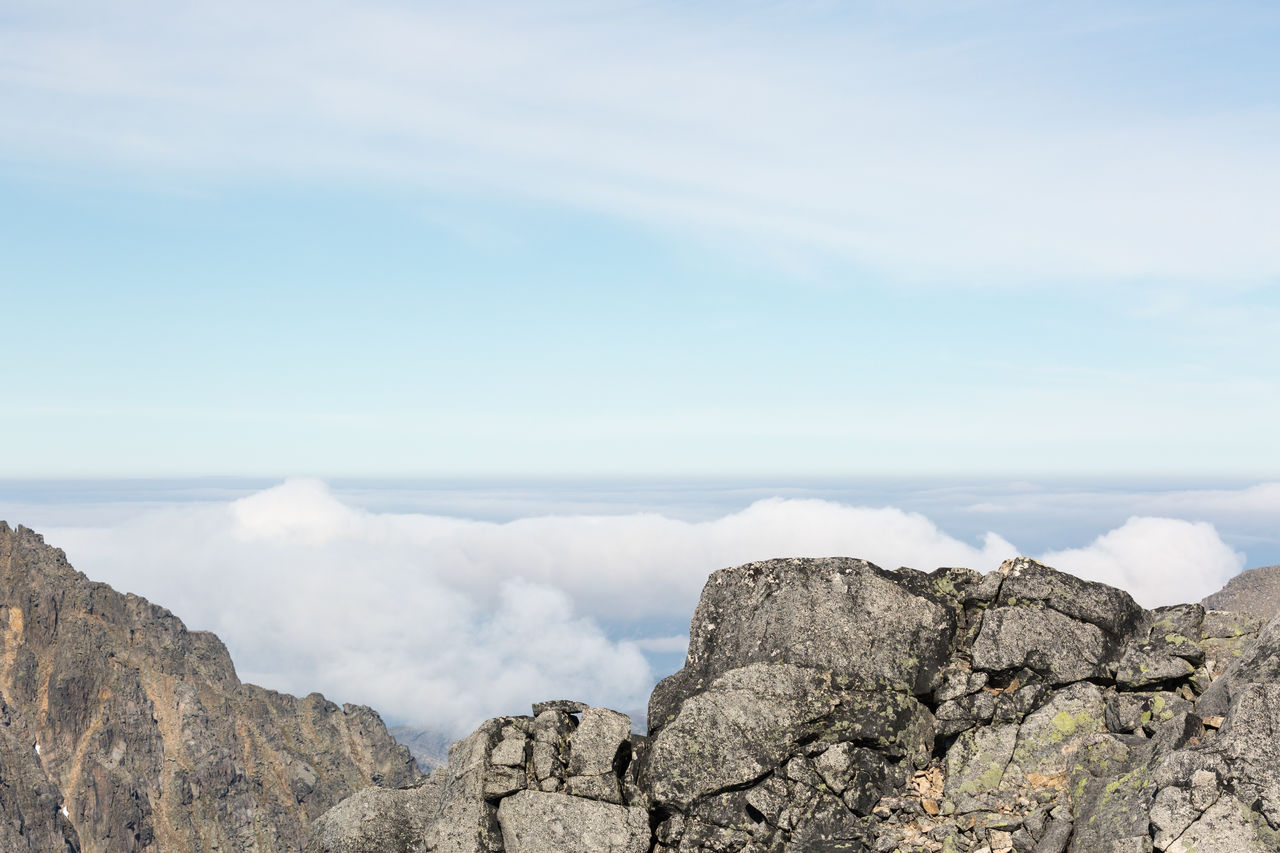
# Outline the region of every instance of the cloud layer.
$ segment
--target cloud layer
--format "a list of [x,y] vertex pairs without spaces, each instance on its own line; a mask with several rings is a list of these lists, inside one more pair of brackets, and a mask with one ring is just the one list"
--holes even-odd
[[[44,530],[86,574],[164,604],[194,627],[214,630],[228,643],[243,678],[294,693],[320,690],[338,699],[371,704],[392,718],[462,733],[484,716],[518,711],[531,701],[564,695],[626,709],[642,709],[656,675],[644,654],[680,651],[685,637],[675,634],[688,620],[706,575],[717,568],[777,556],[858,555],[885,567],[963,565],[989,572],[1018,548],[992,532],[973,545],[949,536],[926,517],[890,507],[857,507],[820,500],[767,499],[709,521],[689,522],[646,511],[621,515],[533,516],[497,523],[436,515],[369,512],[341,502],[321,481],[297,479],[234,501],[150,509],[111,526]],[[1147,606],[1199,598],[1219,587],[1244,564],[1208,524],[1165,518],[1134,518],[1083,547],[1042,555],[1052,565],[1125,587]]]
[[[16,4],[0,29],[1,147],[18,157],[221,177],[275,175],[310,181],[356,182],[557,203],[786,257],[822,248],[907,277],[1016,282],[1027,278],[1166,276],[1200,282],[1267,278],[1280,270],[1280,249],[1271,237],[1280,227],[1280,171],[1268,142],[1277,132],[1275,113],[1232,78],[1230,107],[1212,97],[1239,58],[1220,49],[1275,25],[1269,15],[1223,16],[1211,6],[1147,7],[1121,16],[1105,4],[1073,4],[1069,17],[1029,4],[948,4],[927,16],[886,4],[709,4],[541,4],[246,3],[194,6],[131,0],[101,8],[62,3]],[[1134,38],[1145,44],[1144,69],[1131,66]]]

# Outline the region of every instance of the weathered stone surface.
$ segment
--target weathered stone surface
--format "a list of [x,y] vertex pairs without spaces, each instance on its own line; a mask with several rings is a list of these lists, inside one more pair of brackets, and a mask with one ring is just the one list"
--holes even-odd
[[1227,773],[1217,773],[1243,802],[1256,807],[1273,828],[1280,829],[1280,683],[1264,681],[1238,685],[1224,725],[1218,736],[1199,751],[1203,757],[1199,769],[1217,771],[1211,757],[1220,757],[1227,769]]
[[772,560],[719,571],[710,576],[691,624],[689,649],[685,667],[655,688],[647,717],[652,734],[674,719],[682,703],[724,672],[751,664],[787,664],[834,671],[839,674],[916,693],[926,693],[934,687],[956,630],[958,605],[950,575],[940,576],[936,584],[920,573],[888,572],[862,560],[834,558]]
[[1018,729],[1017,725],[999,725],[973,729],[960,735],[947,753],[945,795],[956,804],[961,811],[971,811],[983,795],[998,788],[1017,745]]
[[1137,688],[1148,687],[1170,681],[1189,678],[1195,670],[1194,664],[1184,658],[1166,653],[1165,649],[1149,644],[1143,646],[1130,648],[1121,659],[1116,677],[1116,683],[1129,688]]
[[1231,611],[1245,614],[1264,623],[1280,613],[1280,564],[1247,570],[1236,575],[1220,590],[1207,597],[1201,602],[1207,610]]
[[1026,558],[1017,558],[1005,562],[999,570],[1003,578],[995,605],[1000,606],[1025,606],[1030,603],[1046,607],[1073,619],[1097,627],[1111,640],[1124,641],[1143,623],[1144,611],[1127,592],[1100,583],[1085,581]]
[[910,695],[880,690],[861,690],[842,683],[830,674],[786,664],[755,664],[725,673],[704,691],[686,701],[677,718],[663,729],[651,743],[647,767],[647,781],[655,804],[686,808],[701,796],[759,779],[776,767],[804,741],[850,742],[879,749],[893,759],[926,757],[932,745],[932,714]]
[[570,737],[568,771],[569,776],[588,776],[612,773],[620,750],[630,748],[630,719],[627,715],[603,708],[590,708],[582,713],[581,721]]
[[1228,711],[1233,695],[1251,684],[1280,682],[1280,616],[1276,616],[1268,623],[1257,637],[1209,688],[1199,700],[1198,706],[1203,714],[1224,714]]
[[[1175,840],[1165,848],[1166,853],[1237,853],[1241,851],[1280,849],[1274,846],[1280,839],[1257,821],[1237,799],[1231,796],[1223,796],[1216,802]],[[1260,828],[1267,837],[1260,838]]]
[[35,749],[40,737],[27,724],[25,716],[12,712],[9,706],[0,698],[0,851],[43,853],[50,851],[78,853],[81,849],[78,835],[67,817],[62,814],[63,798],[58,787],[48,776]]
[[440,769],[414,787],[398,789],[369,787],[347,798],[313,822],[305,853],[418,853],[425,850],[424,836],[437,811],[446,776],[444,769]]
[[1188,679],[1205,660],[1206,653],[1201,641],[1201,634],[1204,611],[1199,605],[1177,605],[1152,611],[1141,628],[1133,633],[1120,661],[1115,678],[1117,685],[1128,688],[1150,687],[1167,682]]
[[1181,836],[1207,806],[1200,808],[1193,807],[1189,789],[1177,787],[1168,787],[1159,791],[1155,796],[1149,815],[1150,824],[1155,830],[1153,837],[1153,846],[1159,850],[1164,850],[1175,840]]
[[1068,771],[1073,766],[1075,754],[1086,739],[1105,731],[1105,704],[1101,691],[1093,683],[1081,682],[1059,691],[1043,706],[1028,716],[1018,729],[1017,744],[1011,756],[1004,783],[1032,788],[1061,788]]
[[[353,705],[339,707],[316,693],[300,699],[239,682],[224,645],[212,634],[190,631],[167,610],[84,577],[36,533],[0,522],[0,700],[22,736],[11,747],[0,737],[0,776],[31,781],[9,792],[17,801],[10,810],[1,792],[2,827],[18,818],[25,845],[38,833],[44,850],[80,847],[87,853],[163,850],[167,853],[215,850],[296,851],[302,848],[309,823],[347,796],[371,784],[411,784],[419,775],[407,750],[396,745],[373,710]],[[7,849],[24,850],[16,841]]]
[[647,810],[602,803],[562,794],[524,791],[502,801],[497,811],[505,853],[566,853],[570,851],[591,851],[595,853],[645,853],[649,850],[650,830]]
[[1092,624],[1075,620],[1052,609],[1021,606],[1005,606],[987,610],[983,615],[982,625],[972,652],[974,669],[1002,671],[1026,668],[1036,672],[1056,685],[1106,675],[1110,646],[1103,632]]
[[586,703],[574,700],[559,699],[533,703],[532,707],[533,715],[536,718],[546,711],[556,711],[575,714],[588,710],[590,706]]
[[1172,719],[1177,715],[1193,710],[1193,703],[1175,693],[1164,691],[1151,692],[1121,692],[1113,694],[1106,702],[1105,720],[1109,731],[1123,733],[1129,733],[1141,730],[1148,735],[1153,734],[1157,725]]
[[488,761],[489,755],[500,738],[506,720],[500,718],[486,721],[472,735],[452,745],[434,821],[425,832],[426,849],[435,853],[497,853],[502,850],[501,833],[498,826],[496,808],[485,790],[487,771],[493,767]]

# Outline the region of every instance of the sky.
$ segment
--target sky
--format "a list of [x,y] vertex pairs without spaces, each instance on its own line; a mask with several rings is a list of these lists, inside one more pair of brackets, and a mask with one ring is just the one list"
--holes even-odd
[[9,476],[489,476],[1034,474],[1274,476],[1280,329],[1280,160],[1277,156],[1280,12],[1272,3],[771,2],[317,3],[42,3],[0,2],[0,285],[7,318],[0,351],[17,384],[0,405]]
[[[1244,567],[1278,561],[1276,483],[1280,481],[1280,153],[1280,6],[1262,2],[701,2],[359,2],[0,2],[0,358],[10,372],[0,404],[0,517],[41,529],[90,575],[147,595],[227,639],[243,672],[281,690],[322,690],[457,729],[541,692],[582,692],[631,710],[674,659],[703,578],[731,562],[794,553],[849,553],[894,565],[963,562],[986,572],[1015,550],[1130,588],[1145,604],[1198,598]],[[526,621],[536,615],[556,636],[532,664]],[[353,573],[371,578],[358,610],[336,610]],[[325,645],[332,624],[350,629],[347,657]]]

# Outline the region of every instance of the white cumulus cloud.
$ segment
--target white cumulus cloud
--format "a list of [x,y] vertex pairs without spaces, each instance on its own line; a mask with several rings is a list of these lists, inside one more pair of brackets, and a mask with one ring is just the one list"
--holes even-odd
[[1098,537],[1089,546],[1046,553],[1039,559],[1050,565],[1088,579],[1102,581],[1129,591],[1140,604],[1150,607],[1198,600],[1217,590],[1244,567],[1244,556],[1223,543],[1212,524],[1168,518],[1132,517],[1122,526]]
[[[193,627],[216,631],[227,643],[243,679],[296,693],[319,690],[336,699],[371,704],[392,719],[463,733],[485,716],[524,711],[531,701],[564,696],[633,711],[643,709],[655,677],[644,653],[679,653],[688,641],[682,633],[707,574],[719,568],[779,556],[858,556],[887,568],[965,566],[988,572],[1019,549],[995,532],[972,544],[947,534],[926,516],[891,507],[858,507],[824,500],[771,498],[705,521],[687,521],[657,513],[527,516],[502,523],[435,514],[374,512],[344,503],[320,480],[294,479],[235,501],[144,508],[128,519],[43,530],[84,573],[167,606]],[[1209,525],[1162,518],[1135,518],[1084,547],[1040,556],[1052,565],[1127,588],[1145,605],[1196,599],[1218,587],[1242,562]]]

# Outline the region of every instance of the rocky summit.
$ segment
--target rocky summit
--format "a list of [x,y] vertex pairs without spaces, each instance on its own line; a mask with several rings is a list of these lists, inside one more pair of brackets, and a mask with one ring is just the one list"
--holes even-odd
[[134,595],[124,595],[73,570],[63,554],[30,530],[0,522],[0,850],[4,853],[132,853],[139,850],[160,853],[275,853],[302,849],[310,822],[350,795],[370,785],[408,786],[420,778],[407,750],[393,741],[376,712],[356,705],[338,706],[316,693],[301,699],[239,682],[225,646],[212,634],[189,630],[170,612]]
[[1144,610],[1123,591],[1073,577],[1028,559],[1011,560],[989,574],[955,568],[886,571],[856,559],[784,559],[721,570],[710,576],[693,618],[686,666],[656,686],[650,702],[648,735],[634,734],[624,714],[567,700],[535,704],[532,715],[492,718],[450,749],[448,764],[412,786],[364,789],[313,822],[308,853],[780,853],[786,851],[1037,853],[1239,853],[1280,850],[1280,616],[1265,624],[1249,614],[1184,605]]
[[748,564],[711,574],[693,617],[686,665],[652,691],[645,736],[622,713],[565,699],[536,703],[531,714],[491,719],[449,749],[447,763],[424,777],[370,708],[288,696],[239,682],[223,644],[147,601],[86,579],[36,533],[0,523],[0,852],[192,853],[780,853],[784,851],[936,853],[1242,853],[1280,850],[1280,615],[1266,621],[1239,608],[1258,576],[1209,603],[1144,610],[1122,591],[1018,558],[987,574],[960,568],[886,571],[859,559],[787,559]]

